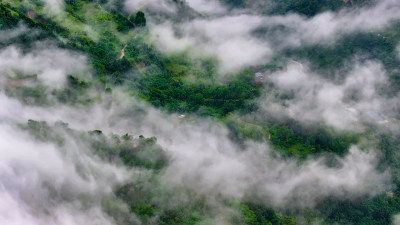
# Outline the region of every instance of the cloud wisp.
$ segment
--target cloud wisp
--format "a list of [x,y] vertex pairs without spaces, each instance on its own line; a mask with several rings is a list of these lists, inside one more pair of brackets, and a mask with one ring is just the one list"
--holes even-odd
[[[380,194],[390,186],[390,172],[377,172],[378,154],[372,149],[353,145],[344,157],[332,157],[335,165],[327,164],[327,157],[310,158],[302,162],[285,158],[276,153],[268,143],[255,143],[247,140],[243,146],[231,141],[226,125],[207,118],[200,118],[190,115],[188,120],[179,119],[176,114],[168,114],[126,94],[123,89],[115,88],[112,93],[105,93],[94,90],[99,100],[86,106],[67,105],[59,102],[46,106],[28,105],[6,94],[4,89],[9,85],[22,86],[26,84],[11,81],[20,76],[35,74],[48,91],[64,87],[67,74],[74,74],[82,78],[91,74],[85,56],[44,43],[38,43],[28,53],[12,45],[0,50],[0,124],[0,221],[9,224],[115,224],[115,219],[104,210],[102,200],[114,197],[113,188],[131,179],[137,168],[129,169],[118,164],[103,161],[80,139],[65,132],[65,142],[61,145],[40,141],[20,127],[30,119],[54,124],[59,120],[68,123],[71,129],[87,131],[101,130],[106,134],[125,134],[155,136],[170,160],[168,164],[159,174],[162,185],[181,188],[205,197],[213,203],[220,198],[244,200],[249,197],[256,197],[269,206],[288,209],[312,207],[321,199],[331,196],[350,198]],[[219,4],[203,0],[190,0],[189,5],[204,16],[174,25],[171,21],[150,25],[151,33],[159,48],[169,52],[189,49],[199,55],[213,55],[219,57],[221,73],[230,73],[246,67],[265,64],[276,52],[287,46],[297,46],[307,43],[327,43],[338,35],[359,30],[372,30],[381,28],[400,16],[395,13],[400,6],[395,0],[382,1],[374,6],[354,11],[326,12],[311,18],[305,18],[298,15],[269,16],[230,11]],[[339,130],[359,130],[362,123],[367,120],[383,124],[390,120],[390,106],[396,99],[386,99],[379,94],[379,87],[387,83],[387,75],[379,63],[370,61],[362,64],[357,63],[342,81],[328,81],[300,64],[289,64],[286,69],[272,73],[267,77],[281,95],[265,94],[260,100],[263,112],[274,114],[283,114],[296,120],[307,122],[322,122]],[[258,37],[253,35],[254,30],[261,27],[274,27],[283,25],[289,30],[288,36]],[[170,10],[171,15],[176,12],[168,3],[153,2],[160,7],[152,10]],[[141,8],[140,2],[129,1],[125,4],[133,9]],[[366,16],[383,14],[379,20],[371,20]],[[131,221],[140,224],[139,220],[133,215]],[[274,44],[278,38],[281,44]]]
[[84,74],[88,74],[90,70],[86,63],[87,61],[86,57],[69,51],[56,48],[51,42],[38,42],[29,53],[24,53],[21,49],[14,46],[10,46],[0,50],[0,72],[5,76],[9,78],[14,78],[18,76],[24,76],[36,74],[39,80],[46,85],[53,87],[58,88],[65,84],[67,75],[81,74],[82,79]]
[[[170,159],[169,165],[160,173],[162,184],[170,188],[179,187],[206,197],[214,204],[218,204],[218,198],[230,199],[232,198],[243,199],[249,196],[257,196],[267,205],[284,208],[297,207],[312,207],[318,199],[334,195],[348,198],[382,193],[389,183],[389,174],[376,171],[377,158],[373,151],[367,153],[354,146],[345,158],[336,158],[337,166],[327,166],[325,158],[312,159],[302,163],[277,156],[267,144],[246,143],[246,147],[239,146],[230,140],[227,128],[208,119],[193,118],[198,122],[182,121],[175,115],[166,114],[138,100],[133,100],[123,92],[116,89],[112,94],[101,94],[103,100],[86,107],[57,104],[45,107],[25,105],[1,92],[0,101],[4,107],[0,111],[0,151],[4,153],[0,159],[2,170],[0,178],[2,200],[1,205],[13,205],[11,217],[2,216],[1,220],[14,223],[38,224],[42,223],[59,224],[65,223],[114,224],[114,219],[104,211],[100,200],[111,195],[113,186],[127,180],[134,171],[102,161],[92,153],[90,149],[74,136],[66,136],[66,142],[63,146],[37,141],[16,125],[31,119],[53,123],[60,120],[66,122],[73,129],[88,131],[98,129],[107,134],[114,133],[122,134],[126,132],[134,135],[157,136],[159,145],[163,148]],[[41,54],[31,54],[36,57],[43,58]],[[68,57],[71,53],[61,55]]]
[[[182,22],[170,21],[166,18],[159,21],[150,19],[150,28],[152,37],[157,47],[167,53],[186,50],[191,50],[194,56],[200,57],[205,56],[216,56],[220,62],[220,73],[223,74],[235,72],[246,67],[266,64],[277,54],[286,48],[296,48],[305,45],[321,44],[326,45],[331,44],[344,35],[359,32],[370,32],[382,29],[399,19],[400,2],[393,0],[385,0],[368,7],[344,9],[337,12],[322,12],[310,18],[296,14],[274,15],[266,15],[247,10],[229,10],[220,5],[206,1],[189,1],[188,4],[196,11],[203,15]],[[132,4],[136,1],[127,0],[126,5]],[[134,10],[128,7],[128,11]],[[199,4],[204,2],[207,4]]]
[[387,74],[380,63],[371,61],[361,64],[355,63],[352,69],[345,77],[343,81],[335,81],[324,79],[316,73],[308,69],[306,65],[295,63],[289,64],[285,70],[270,74],[268,78],[275,86],[277,92],[268,92],[259,100],[263,110],[274,115],[285,115],[293,119],[307,123],[324,123],[329,126],[340,130],[361,131],[363,123],[371,123],[385,125],[396,119],[392,117],[396,113],[393,108],[393,103],[398,101],[398,97],[388,98],[380,93],[380,89],[388,84]]

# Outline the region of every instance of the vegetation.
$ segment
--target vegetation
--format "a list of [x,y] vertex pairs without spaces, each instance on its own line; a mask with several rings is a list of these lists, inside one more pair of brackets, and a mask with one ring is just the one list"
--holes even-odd
[[[297,13],[309,17],[315,16],[317,14],[326,11],[338,11],[344,8],[358,7],[363,6],[368,6],[373,4],[375,2],[372,0],[350,0],[346,1],[328,0],[295,0],[297,1],[289,0],[284,0],[280,1],[271,1],[269,4],[269,9],[260,9],[269,14],[278,14]],[[252,7],[252,3],[244,0],[223,0],[224,3],[232,7],[237,7],[241,8]]]
[[335,78],[335,68],[349,68],[353,63],[354,56],[359,56],[362,61],[370,60],[379,61],[384,65],[386,70],[390,73],[390,79],[392,79],[393,91],[398,90],[399,84],[399,75],[397,70],[400,60],[397,56],[397,44],[400,39],[400,32],[399,32],[400,23],[393,23],[391,26],[383,30],[372,32],[360,32],[355,34],[347,35],[339,39],[335,44],[330,46],[312,45],[300,48],[288,50],[286,54],[290,57],[296,58],[298,60],[306,59],[312,63],[314,69],[321,71],[321,74],[325,74],[326,78]]
[[[25,26],[38,31],[34,34],[27,33],[8,40],[0,40],[0,47],[16,44],[28,49],[34,41],[52,39],[60,48],[71,49],[87,54],[95,75],[95,81],[80,80],[76,74],[68,74],[66,86],[60,89],[49,89],[38,82],[36,75],[17,77],[15,81],[28,80],[34,85],[19,87],[7,87],[5,91],[7,95],[17,98],[24,104],[31,105],[49,106],[54,102],[77,105],[91,105],[98,97],[91,97],[88,93],[90,88],[102,89],[107,95],[116,87],[127,89],[129,93],[167,112],[195,115],[202,117],[215,117],[218,121],[227,125],[231,139],[242,145],[249,139],[260,142],[267,142],[285,156],[299,159],[299,163],[317,154],[345,155],[351,145],[358,143],[362,138],[371,140],[381,152],[383,156],[379,165],[381,169],[390,168],[393,172],[393,190],[375,197],[363,197],[355,201],[331,197],[319,200],[318,205],[309,220],[322,219],[329,224],[389,224],[394,214],[400,212],[399,139],[388,134],[375,132],[372,127],[367,127],[365,133],[339,132],[322,125],[305,125],[289,119],[263,118],[252,116],[258,110],[256,102],[262,91],[273,91],[274,87],[258,85],[254,75],[258,68],[247,68],[221,79],[217,75],[218,60],[211,58],[192,59],[184,52],[168,55],[161,53],[150,42],[145,13],[139,10],[130,16],[117,8],[107,9],[107,1],[65,0],[65,14],[56,16],[45,14],[42,1],[33,1],[27,6],[21,1],[7,1],[0,3],[0,31]],[[83,141],[100,159],[129,167],[150,170],[149,174],[115,188],[114,195],[129,207],[129,213],[137,215],[145,224],[213,224],[212,216],[216,213],[203,196],[198,196],[188,190],[173,190],[164,186],[160,180],[161,175],[171,160],[157,142],[157,137],[133,136],[129,134],[104,134],[99,130],[86,132],[70,129],[67,124],[60,122],[50,125],[42,121],[31,120],[19,126],[38,140],[64,146],[68,140],[68,135]],[[394,22],[384,30],[363,32],[342,36],[334,45],[313,45],[287,49],[282,54],[282,61],[286,58],[310,61],[313,69],[321,72],[326,78],[339,80],[337,68],[346,70],[355,54],[365,60],[376,60],[381,62],[390,74],[391,89],[385,90],[387,95],[396,96],[400,87],[398,44],[400,40],[399,23]],[[284,212],[250,201],[233,200],[224,202],[225,206],[233,208],[237,215],[229,222],[233,224],[270,225],[295,225],[297,216],[303,216],[301,212]],[[324,10],[339,10],[345,7],[373,4],[369,1],[355,1],[353,6],[343,1],[302,1],[285,0],[276,3],[273,13],[282,14],[295,12],[310,17]],[[166,206],[177,191],[188,197],[173,206]],[[246,7],[246,1],[235,0],[228,3],[236,7]],[[279,66],[264,66],[272,71]],[[34,12],[34,16],[28,16],[28,12]],[[87,24],[91,29],[85,29]]]
[[136,26],[140,27],[142,27],[146,26],[146,20],[145,15],[142,11],[138,11],[134,17],[132,15],[130,19]]
[[372,4],[373,0],[359,0],[347,1],[325,0],[320,1],[316,0],[302,0],[296,1],[288,0],[279,1],[279,2],[273,12],[277,12],[281,14],[290,13],[297,13],[302,14],[309,17],[314,16],[319,13],[327,10],[332,11],[336,11],[346,7],[363,6],[367,5]]

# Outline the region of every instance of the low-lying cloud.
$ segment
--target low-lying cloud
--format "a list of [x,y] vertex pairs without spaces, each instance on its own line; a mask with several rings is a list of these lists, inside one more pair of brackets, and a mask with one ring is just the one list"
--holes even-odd
[[[86,106],[74,106],[57,103],[44,107],[24,104],[20,101],[5,94],[4,89],[14,77],[36,74],[48,89],[63,88],[67,74],[76,74],[82,79],[90,73],[85,56],[49,44],[39,43],[27,53],[13,45],[0,50],[0,148],[0,222],[9,224],[114,224],[116,220],[103,209],[102,200],[113,196],[113,188],[131,179],[137,168],[129,169],[115,163],[105,162],[92,153],[92,149],[75,136],[64,133],[66,142],[62,145],[37,140],[20,127],[30,119],[45,121],[51,125],[60,120],[68,123],[71,129],[87,131],[100,129],[106,134],[126,134],[156,136],[159,144],[165,151],[171,161],[160,173],[162,184],[172,188],[180,187],[215,201],[221,196],[225,199],[255,197],[267,205],[282,208],[296,208],[313,207],[318,200],[330,196],[346,198],[377,195],[390,187],[390,173],[377,171],[378,153],[371,147],[352,146],[344,157],[333,157],[334,165],[327,164],[328,157],[310,158],[302,162],[281,157],[268,143],[255,143],[249,140],[241,146],[231,140],[226,126],[210,119],[189,115],[183,120],[174,114],[168,114],[126,94],[123,89],[115,88],[112,93],[96,92],[99,100]],[[225,9],[201,6],[202,1],[190,1],[189,5],[200,13],[213,15],[174,25],[170,22],[151,25],[152,33],[160,48],[169,52],[189,49],[199,55],[215,55],[220,59],[221,71],[230,72],[249,66],[262,65],[280,48],[268,42],[268,37],[261,39],[252,35],[253,30],[267,24],[269,19],[272,25],[294,23],[290,29],[296,30],[281,41],[293,47],[297,43],[323,41],[336,32],[352,32],[356,29],[377,29],[398,16],[393,14],[392,9],[399,6],[395,1],[387,0],[352,16],[353,24],[341,29],[340,23],[325,31],[323,26],[340,17],[350,18],[351,12],[325,13],[309,19],[297,15],[275,16],[238,14],[219,16]],[[285,115],[303,122],[322,122],[337,129],[358,130],[363,121],[370,120],[381,125],[390,121],[391,104],[397,99],[386,99],[379,93],[379,86],[387,84],[387,75],[380,63],[371,61],[357,64],[341,81],[324,79],[306,66],[297,63],[289,64],[286,69],[265,75],[281,95],[265,94],[260,100],[263,112]],[[382,12],[385,18],[376,22],[360,20],[369,9],[373,13]],[[287,40],[296,35],[297,26],[305,30],[293,43]],[[306,27],[318,27],[315,35]],[[140,224],[134,214],[130,220]],[[136,9],[140,5],[132,5]],[[23,84],[14,82],[17,86]]]
[[[344,35],[359,32],[371,32],[380,30],[391,24],[394,20],[399,20],[400,3],[395,0],[388,0],[380,1],[368,7],[343,9],[337,12],[326,11],[309,18],[297,14],[271,15],[258,14],[254,11],[244,10],[229,10],[217,3],[205,1],[196,1],[187,2],[191,7],[203,15],[203,16],[178,22],[170,22],[167,18],[160,20],[149,20],[151,33],[156,46],[168,53],[186,50],[191,50],[194,56],[216,56],[220,61],[220,74],[236,72],[245,67],[267,64],[272,57],[286,48],[300,47],[304,45],[321,44],[331,44]],[[136,1],[127,0],[126,5],[132,4]],[[132,10],[129,6],[127,10]]]
[[[179,25],[176,30],[171,24],[163,23],[152,28],[152,35],[158,46],[164,51],[169,52],[183,51],[188,49],[194,51],[200,56],[217,56],[220,61],[220,72],[233,72],[241,69],[247,66],[253,66],[261,64],[272,55],[271,48],[268,43],[257,39],[250,34],[255,27],[262,24],[262,18],[257,16],[239,15],[237,16],[223,17],[210,20],[208,19],[199,19]],[[176,37],[176,33],[180,34],[180,38]]]
[[108,164],[93,156],[91,152],[76,139],[67,140],[63,146],[59,146],[49,143],[43,143],[36,140],[16,126],[12,120],[0,120],[0,127],[0,165],[1,169],[0,176],[0,193],[2,197],[0,201],[0,221],[5,224],[114,224],[113,220],[101,210],[101,200],[112,193],[112,188],[115,184],[120,183],[128,178],[129,173],[123,168]]
[[[83,109],[79,107],[56,105],[45,108],[25,105],[1,93],[0,101],[4,108],[0,112],[1,121],[0,126],[0,150],[4,153],[0,159],[3,168],[0,181],[4,198],[2,205],[14,205],[11,222],[24,222],[34,224],[46,223],[63,224],[73,223],[100,224],[114,224],[113,219],[104,211],[98,197],[112,195],[111,190],[114,185],[126,180],[131,172],[118,166],[107,163],[92,155],[91,150],[72,137],[68,137],[66,145],[62,147],[37,141],[15,126],[29,119],[42,120],[52,123],[58,120],[66,121],[71,128],[87,130],[99,129],[106,133],[130,133],[136,135],[156,136],[159,143],[171,160],[169,165],[161,173],[162,184],[171,187],[180,187],[205,196],[212,201],[217,201],[218,197],[243,199],[249,196],[258,196],[260,200],[267,205],[285,208],[300,207],[312,207],[318,199],[332,195],[349,198],[380,193],[388,187],[390,177],[388,173],[380,173],[376,169],[377,158],[373,150],[367,153],[354,146],[344,158],[336,158],[337,165],[333,167],[327,165],[324,158],[311,159],[302,163],[292,160],[284,159],[273,153],[269,145],[248,142],[244,148],[232,142],[225,126],[216,124],[211,120],[194,118],[196,122],[186,122],[178,119],[177,115],[167,115],[137,100],[133,101],[121,91],[115,90],[112,95],[103,95],[103,102],[96,103]],[[83,195],[91,204],[80,201]],[[4,214],[1,220],[6,221]]]
[[322,122],[329,126],[342,130],[360,130],[362,122],[370,122],[384,125],[393,120],[393,103],[398,102],[397,97],[393,98],[389,98],[381,94],[380,90],[389,84],[386,72],[380,63],[370,61],[362,64],[355,63],[352,69],[345,77],[343,81],[325,79],[316,73],[308,69],[307,65],[296,63],[289,64],[285,70],[266,75],[273,83],[277,89],[278,94],[275,92],[266,92],[266,95],[260,99],[263,110],[273,114],[282,116],[284,112],[290,118],[307,123]]
[[[165,178],[167,183],[178,186],[183,185],[198,193],[210,196],[220,196],[242,198],[249,195],[258,196],[260,201],[268,205],[285,208],[312,207],[318,199],[329,196],[337,196],[351,198],[366,195],[373,195],[382,191],[388,182],[388,173],[380,173],[375,170],[376,158],[373,152],[367,153],[354,146],[350,150],[348,155],[342,159],[337,158],[339,167],[328,167],[323,157],[305,162],[300,164],[294,160],[286,160],[279,157],[273,157],[269,146],[249,143],[247,148],[242,149],[232,144],[224,133],[219,130],[213,131],[209,129],[205,131],[200,131],[195,128],[184,125],[186,127],[176,129],[175,138],[169,138],[169,143],[163,144],[171,155],[172,160],[171,164],[166,170]],[[182,128],[184,132],[179,132]]]
[[0,50],[0,72],[4,77],[15,78],[18,76],[37,75],[39,80],[45,84],[54,88],[60,87],[65,83],[67,75],[73,75],[80,74],[82,78],[89,73],[89,68],[86,63],[87,62],[86,57],[69,51],[57,48],[50,42],[37,42],[31,51],[24,53],[20,48],[13,46],[6,47]]

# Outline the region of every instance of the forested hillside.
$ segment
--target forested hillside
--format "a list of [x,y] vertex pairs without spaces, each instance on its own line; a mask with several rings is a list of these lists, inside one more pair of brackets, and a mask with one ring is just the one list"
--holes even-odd
[[400,3],[396,0],[326,0],[322,1],[226,0],[4,0],[0,2],[0,164],[0,224],[290,224],[400,224]]

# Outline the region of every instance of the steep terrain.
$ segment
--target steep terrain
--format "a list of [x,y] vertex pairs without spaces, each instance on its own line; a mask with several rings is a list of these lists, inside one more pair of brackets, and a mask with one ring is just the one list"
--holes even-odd
[[0,224],[391,224],[400,222],[400,128],[399,124],[400,112],[400,4],[397,0],[368,1],[249,1],[167,0],[136,1],[130,0],[3,0],[0,4],[0,103],[3,107],[0,112]]

